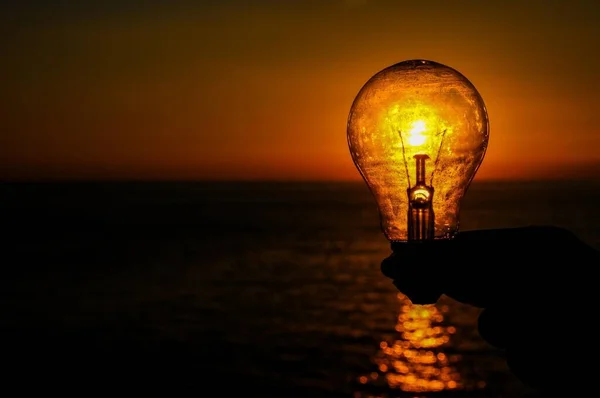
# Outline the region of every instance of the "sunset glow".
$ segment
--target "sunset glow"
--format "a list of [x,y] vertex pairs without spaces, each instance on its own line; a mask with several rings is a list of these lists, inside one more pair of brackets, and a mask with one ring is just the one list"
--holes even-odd
[[[359,88],[379,69],[406,59],[427,58],[455,68],[467,75],[486,100],[493,134],[486,157],[476,179],[545,178],[593,174],[600,163],[600,131],[593,119],[600,109],[600,80],[595,77],[600,66],[600,29],[595,2],[577,2],[562,6],[545,2],[492,1],[447,3],[438,1],[406,3],[383,0],[362,1],[286,2],[229,0],[181,4],[123,1],[55,8],[10,0],[0,6],[3,59],[0,71],[4,77],[0,107],[0,179],[72,178],[336,180],[361,180],[347,151],[345,131],[348,111]],[[412,145],[423,145],[432,128],[424,118],[426,129],[409,138]]]

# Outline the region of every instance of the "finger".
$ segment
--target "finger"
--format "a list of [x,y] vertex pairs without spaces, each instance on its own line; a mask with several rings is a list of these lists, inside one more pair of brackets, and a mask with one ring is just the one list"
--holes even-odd
[[408,297],[413,304],[435,304],[442,294],[442,288],[439,279],[427,275],[427,267],[418,267],[410,266],[410,257],[400,257],[395,253],[383,260],[381,264],[382,273],[392,279],[394,284],[398,290]]
[[506,351],[506,359],[509,369],[524,383],[540,391],[547,392],[567,392],[571,393],[593,391],[597,383],[597,368],[590,359],[595,358],[598,353],[598,349],[584,350],[573,345],[559,345],[553,346],[544,343],[540,344],[534,341],[529,341],[528,344],[509,346]]
[[548,379],[552,379],[552,378],[545,368],[541,357],[537,357],[532,347],[525,349],[521,347],[509,347],[506,351],[506,359],[507,365],[513,374],[525,384],[537,390],[544,391],[547,389],[547,385],[551,384]]
[[595,387],[595,369],[587,367],[576,358],[577,354],[574,348],[559,349],[531,342],[523,346],[509,346],[506,351],[506,362],[512,373],[525,384],[539,391],[546,392],[567,392],[574,393],[578,391],[588,391]]
[[482,311],[478,318],[478,330],[481,337],[490,344],[498,348],[505,349],[508,343],[510,330],[510,324],[511,320],[504,310],[488,308]]
[[393,283],[399,291],[403,293],[410,300],[412,304],[421,305],[435,304],[438,301],[442,294],[439,289],[435,289],[431,287],[417,287],[413,284],[403,284],[401,279],[399,280],[394,280]]
[[494,306],[483,309],[478,318],[478,330],[481,337],[489,343],[499,348],[529,346],[538,344],[550,346],[557,336],[554,331],[548,328],[548,321],[556,315],[552,307],[544,303],[533,301],[514,301],[507,298],[503,306]]
[[495,289],[490,286],[491,282],[486,279],[484,282],[474,276],[470,278],[477,280],[474,282],[468,281],[460,281],[444,287],[443,293],[455,300],[459,302],[481,308],[486,308],[495,302],[496,294]]

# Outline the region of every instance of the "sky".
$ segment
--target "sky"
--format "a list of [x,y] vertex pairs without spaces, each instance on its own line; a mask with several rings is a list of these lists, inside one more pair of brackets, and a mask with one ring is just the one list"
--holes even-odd
[[456,68],[472,82],[483,97],[490,119],[490,144],[476,179],[519,179],[585,176],[600,172],[600,126],[595,124],[600,108],[600,2],[577,0],[564,1],[366,0],[277,1],[273,0],[158,1],[110,0],[91,2],[5,0],[0,7],[1,86],[0,91],[0,179],[183,179],[360,180],[350,156],[346,136],[346,124],[351,103],[363,84],[381,69],[407,59],[429,59]]

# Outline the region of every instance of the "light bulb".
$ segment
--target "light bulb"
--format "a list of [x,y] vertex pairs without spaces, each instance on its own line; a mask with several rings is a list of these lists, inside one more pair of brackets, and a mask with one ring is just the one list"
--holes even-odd
[[454,238],[459,231],[459,214],[461,202],[485,155],[489,136],[489,125],[486,107],[479,93],[467,78],[452,68],[435,62],[423,60],[410,60],[387,67],[376,74],[361,88],[352,105],[347,123],[347,139],[354,163],[376,199],[379,210],[382,230],[391,242],[423,241]]

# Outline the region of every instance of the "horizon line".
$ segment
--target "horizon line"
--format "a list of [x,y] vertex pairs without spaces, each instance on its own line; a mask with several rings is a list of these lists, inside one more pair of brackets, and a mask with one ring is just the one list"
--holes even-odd
[[[304,179],[298,178],[279,179],[273,178],[224,178],[220,179],[212,178],[152,178],[148,177],[128,178],[123,177],[119,178],[78,178],[70,177],[56,178],[47,177],[45,178],[14,178],[10,179],[0,178],[0,184],[17,184],[21,183],[25,184],[29,183],[34,184],[59,183],[57,184],[71,183],[75,184],[80,183],[233,183],[283,183],[287,184],[294,183],[307,183],[316,184],[339,183],[347,183],[366,184],[363,179],[312,179],[308,178]],[[547,177],[499,178],[490,178],[474,179],[471,183],[505,183],[560,182],[600,182],[600,176],[549,176]]]

